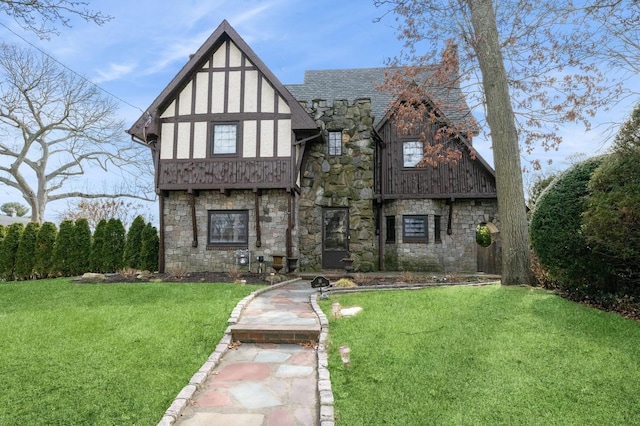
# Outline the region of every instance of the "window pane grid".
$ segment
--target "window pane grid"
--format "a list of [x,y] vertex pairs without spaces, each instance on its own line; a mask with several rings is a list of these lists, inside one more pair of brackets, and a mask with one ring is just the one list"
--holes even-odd
[[403,143],[403,167],[415,167],[422,160],[423,156],[423,143],[419,141],[408,141]]
[[209,211],[209,221],[208,244],[212,245],[227,246],[248,245],[248,211]]
[[213,147],[213,154],[236,154],[237,136],[237,124],[214,124]]
[[427,216],[403,216],[403,240],[406,242],[426,242],[428,239],[428,225]]
[[342,141],[342,132],[329,132],[329,156],[336,156],[341,155]]

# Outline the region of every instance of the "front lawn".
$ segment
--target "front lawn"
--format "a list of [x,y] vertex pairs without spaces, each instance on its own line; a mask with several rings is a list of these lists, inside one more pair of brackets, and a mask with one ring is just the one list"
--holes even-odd
[[233,284],[181,284],[159,283],[129,284],[76,284],[67,279],[0,284],[0,424],[41,425],[150,425],[158,422],[177,394],[210,355],[224,333],[229,315],[236,303],[258,287]]
[[[482,287],[453,287],[336,295],[320,303],[330,320],[330,354],[329,365],[336,407],[337,425],[497,425],[619,425],[640,424],[640,323],[565,300],[544,290],[491,285]],[[353,318],[331,319],[331,303],[338,301],[343,306],[362,306],[365,311]],[[351,347],[351,367],[344,367],[337,352],[341,344]]]

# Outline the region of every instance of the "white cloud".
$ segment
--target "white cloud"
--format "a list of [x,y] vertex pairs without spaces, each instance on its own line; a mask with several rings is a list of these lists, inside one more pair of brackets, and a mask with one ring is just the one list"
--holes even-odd
[[95,84],[99,84],[105,82],[116,80],[128,75],[136,68],[136,64],[131,63],[129,64],[120,64],[110,63],[106,70],[97,69],[98,76],[92,80]]

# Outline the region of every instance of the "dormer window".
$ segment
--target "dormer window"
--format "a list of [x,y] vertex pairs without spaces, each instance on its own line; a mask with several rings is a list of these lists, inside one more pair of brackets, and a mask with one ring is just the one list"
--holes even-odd
[[212,132],[213,136],[212,147],[212,155],[216,156],[219,155],[236,155],[238,152],[238,123],[214,123]]
[[403,166],[407,168],[411,168],[416,167],[419,162],[423,159],[423,143],[420,141],[404,141],[402,147],[403,145]]
[[342,153],[342,131],[330,131],[329,134],[328,146],[329,152],[329,156],[340,156]]

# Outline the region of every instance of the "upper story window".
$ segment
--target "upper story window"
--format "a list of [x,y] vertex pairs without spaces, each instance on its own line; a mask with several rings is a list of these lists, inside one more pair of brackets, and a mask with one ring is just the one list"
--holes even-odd
[[342,154],[342,132],[338,131],[330,131],[329,134],[329,139],[328,143],[329,153],[330,156],[338,156]]
[[237,145],[238,145],[238,123],[214,123],[213,128],[212,155],[235,155],[238,151]]
[[419,141],[404,141],[402,145],[403,149],[403,167],[415,167],[422,160],[423,156],[423,142]]
[[403,242],[407,243],[414,242],[428,242],[428,221],[426,215],[407,215],[403,217]]
[[248,244],[248,237],[249,215],[247,210],[214,210],[208,212],[208,246],[235,247],[246,247]]

